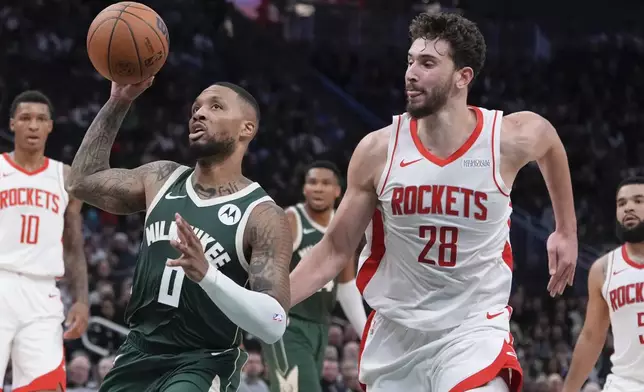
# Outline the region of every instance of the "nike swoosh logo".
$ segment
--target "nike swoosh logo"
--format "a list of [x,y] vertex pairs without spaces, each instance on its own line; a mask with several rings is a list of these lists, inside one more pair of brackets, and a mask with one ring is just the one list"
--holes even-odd
[[7,177],[12,175],[16,173],[2,173],[2,177]]
[[177,199],[181,199],[186,197],[186,195],[176,195],[166,194],[165,197],[165,199],[170,200]]
[[486,316],[487,316],[487,319],[493,319],[503,314],[505,312],[503,311],[493,314],[491,314],[488,312]]
[[304,229],[303,232],[303,234],[310,234],[314,232],[315,231],[317,230],[315,229]]
[[613,275],[617,275],[621,273],[622,272],[626,271],[629,268],[624,268],[624,269],[617,271],[613,271]]
[[400,163],[400,167],[405,167],[420,161],[423,159],[421,158],[405,162],[403,158]]
[[53,298],[57,296],[58,295],[52,294],[47,295],[50,297],[48,298]]

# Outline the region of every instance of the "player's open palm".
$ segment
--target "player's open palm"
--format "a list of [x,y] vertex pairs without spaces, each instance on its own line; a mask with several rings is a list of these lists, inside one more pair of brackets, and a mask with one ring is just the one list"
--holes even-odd
[[129,85],[120,85],[112,81],[111,93],[111,97],[121,100],[132,101],[138,97],[144,91],[152,85],[154,78],[155,77],[151,77],[137,84]]
[[578,251],[578,244],[576,234],[566,234],[556,231],[549,236],[547,242],[548,264],[550,279],[547,288],[551,296],[559,295],[563,293],[567,285],[572,285],[573,283],[577,261]]
[[198,237],[197,237],[189,224],[180,214],[176,213],[175,218],[179,240],[172,240],[171,245],[182,253],[180,258],[167,261],[167,266],[178,266],[182,267],[187,277],[193,281],[198,283],[203,279],[208,269],[209,265],[204,255],[203,247]]

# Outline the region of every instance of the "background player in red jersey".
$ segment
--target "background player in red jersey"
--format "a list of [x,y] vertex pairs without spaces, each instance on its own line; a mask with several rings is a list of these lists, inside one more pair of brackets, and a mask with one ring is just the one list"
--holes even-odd
[[[518,391],[521,387],[521,371],[509,337],[509,312],[503,312],[510,294],[511,272],[501,264],[511,251],[508,245],[497,250],[484,241],[471,241],[478,236],[495,239],[493,231],[508,230],[507,223],[510,214],[509,199],[498,196],[508,192],[519,170],[531,161],[537,162],[548,187],[556,220],[556,228],[547,241],[550,279],[547,288],[551,295],[561,294],[573,280],[577,257],[576,219],[566,152],[554,128],[547,120],[532,112],[517,112],[497,119],[467,105],[468,90],[484,63],[486,49],[483,37],[475,24],[457,14],[420,14],[409,27],[412,38],[405,78],[407,93],[407,114],[398,117],[397,123],[369,134],[359,143],[349,164],[347,193],[323,239],[307,254],[291,275],[293,305],[310,296],[339,273],[354,252],[371,220],[371,252],[387,262],[375,266],[362,262],[357,282],[367,301],[376,312],[373,324],[365,329],[359,377],[369,392],[400,390],[417,391]],[[438,215],[426,213],[409,214],[404,222],[392,207],[392,192],[383,192],[388,184],[427,189],[443,181],[449,185],[438,187],[458,189],[461,176],[475,184],[476,178],[466,168],[476,160],[456,162],[475,142],[482,128],[489,135],[500,132],[495,142],[493,135],[482,167],[492,166],[488,175],[479,178],[496,202],[487,207],[497,209],[497,221],[482,217],[483,224],[448,212]],[[448,236],[422,238],[417,228],[444,229],[443,222],[460,226],[459,241],[453,233],[449,244],[442,243]],[[438,265],[431,259],[409,254],[409,249],[445,255],[463,251],[472,257]],[[421,170],[416,178],[396,173],[388,178],[395,160],[393,171],[419,164],[436,174],[429,179]],[[490,297],[506,297],[492,313],[473,309]],[[505,275],[497,286],[494,275],[480,275],[468,270],[468,263],[482,270],[496,268]],[[409,141],[420,157],[401,154],[397,150],[399,136]],[[439,301],[446,306],[439,308],[422,296],[440,296],[443,291],[460,298],[456,303],[446,294]],[[395,321],[381,315],[383,306],[389,314],[404,308]],[[493,345],[497,358],[488,362],[479,359],[489,355],[489,345]],[[469,236],[472,249],[458,249],[459,242]],[[505,185],[488,189],[493,177]],[[376,286],[368,286],[369,278],[381,276]],[[437,330],[431,328],[447,322],[453,327]],[[476,186],[465,190],[471,194],[480,191]],[[485,291],[476,288],[491,282]],[[494,335],[494,344],[487,342]]]
[[607,392],[635,392],[644,390],[644,198],[644,177],[633,177],[625,180],[619,185],[616,197],[617,235],[624,245],[614,250],[597,260],[591,267],[588,280],[588,299],[586,317],[583,328],[576,344],[570,368],[564,384],[563,392],[579,392],[599,357],[605,343],[609,327],[612,326],[614,346],[615,350],[611,357],[612,369],[607,379],[603,390]]
[[[53,127],[51,103],[45,95],[37,91],[26,91],[15,97],[10,110],[10,129],[15,135],[13,152],[3,154],[0,161],[0,269],[0,382],[3,378],[9,357],[12,361],[14,391],[63,391],[66,384],[63,349],[63,339],[77,339],[86,331],[89,315],[87,269],[83,246],[81,202],[68,196],[64,189],[64,178],[71,167],[45,157],[45,143]],[[65,273],[74,302],[64,321],[63,307],[55,280]],[[63,333],[62,321],[69,328]]]

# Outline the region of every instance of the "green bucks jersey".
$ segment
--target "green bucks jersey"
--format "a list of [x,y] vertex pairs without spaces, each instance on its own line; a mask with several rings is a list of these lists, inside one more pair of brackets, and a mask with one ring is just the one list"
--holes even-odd
[[238,346],[243,338],[240,329],[216,306],[199,285],[186,277],[182,267],[166,267],[167,260],[180,257],[180,252],[170,245],[170,239],[177,239],[177,228],[175,222],[175,212],[180,213],[193,228],[204,249],[204,255],[210,264],[241,286],[248,285],[248,264],[243,247],[244,230],[252,209],[260,203],[272,200],[258,184],[254,183],[233,194],[204,200],[198,197],[192,186],[193,169],[181,166],[169,178],[155,197],[147,211],[144,234],[135,271],[131,298],[126,311],[126,319],[131,329],[143,335],[147,341],[176,346],[181,349],[209,349],[218,350]]
[[[320,323],[328,323],[336,301],[337,282],[333,280],[326,285],[315,294],[290,309],[289,316],[295,316],[307,320]],[[294,239],[294,248],[290,267],[292,271],[308,251],[321,240],[326,229],[315,222],[311,218],[307,213],[303,204],[299,204],[286,210],[295,214],[298,229]]]

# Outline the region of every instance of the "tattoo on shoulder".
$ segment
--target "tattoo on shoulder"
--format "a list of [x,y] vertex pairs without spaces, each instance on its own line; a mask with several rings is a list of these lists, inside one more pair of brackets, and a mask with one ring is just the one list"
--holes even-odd
[[175,170],[180,166],[178,163],[170,161],[160,161],[149,164],[146,176],[148,179],[161,184],[166,181]]
[[262,203],[253,210],[245,233],[246,243],[250,248],[251,254],[249,270],[249,278],[251,287],[254,291],[263,292],[274,297],[287,311],[290,304],[289,268],[292,250],[292,242],[290,228],[286,214],[281,208],[272,203]]

